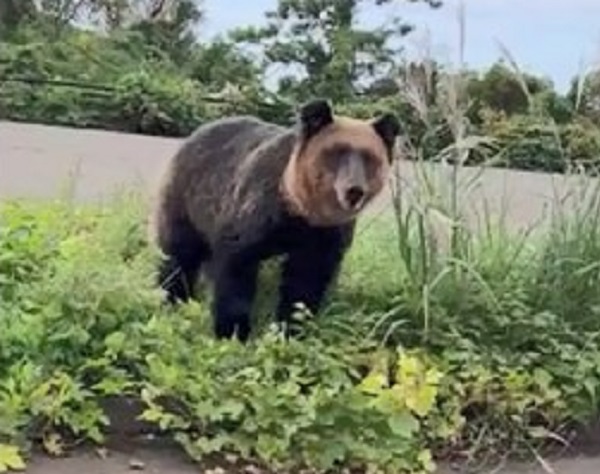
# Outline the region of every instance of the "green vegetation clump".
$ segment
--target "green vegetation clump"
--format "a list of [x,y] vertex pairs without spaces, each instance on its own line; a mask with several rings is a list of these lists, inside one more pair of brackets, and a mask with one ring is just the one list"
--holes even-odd
[[0,463],[18,462],[31,442],[40,442],[50,454],[59,455],[82,441],[102,444],[111,419],[106,400],[124,397],[141,402],[141,417],[165,435],[174,437],[195,460],[229,453],[277,472],[305,467],[321,471],[339,466],[378,469],[384,472],[430,473],[438,460],[465,454],[470,461],[508,452],[526,454],[570,433],[567,428],[592,420],[597,414],[597,388],[600,382],[599,272],[600,250],[600,190],[588,183],[576,212],[553,214],[544,233],[516,235],[491,225],[486,232],[471,233],[463,228],[455,242],[442,251],[441,238],[432,239],[430,216],[412,207],[395,222],[391,213],[363,218],[356,242],[325,312],[315,321],[305,314],[306,326],[302,339],[286,341],[268,325],[275,287],[269,266],[261,275],[263,289],[256,316],[262,318],[256,335],[246,347],[234,341],[217,342],[211,335],[207,300],[203,298],[175,310],[164,306],[153,279],[157,253],[144,237],[144,202],[127,195],[103,206],[8,201],[0,208]]

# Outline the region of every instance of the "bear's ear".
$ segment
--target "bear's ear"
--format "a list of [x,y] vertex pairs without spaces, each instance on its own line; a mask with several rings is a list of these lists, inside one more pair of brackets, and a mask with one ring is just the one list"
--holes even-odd
[[308,139],[312,137],[320,131],[326,126],[332,123],[334,118],[332,108],[329,102],[323,99],[314,99],[302,105],[299,110],[299,117],[301,134],[304,139]]
[[382,114],[371,122],[372,125],[376,132],[382,139],[389,150],[393,148],[395,141],[401,130],[400,123],[396,115],[388,112]]

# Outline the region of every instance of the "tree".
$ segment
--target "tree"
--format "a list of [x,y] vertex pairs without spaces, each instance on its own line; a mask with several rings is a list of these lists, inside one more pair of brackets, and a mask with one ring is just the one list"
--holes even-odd
[[14,29],[21,25],[25,20],[35,24],[36,28],[46,34],[59,35],[63,33],[67,27],[78,21],[99,23],[106,27],[112,28],[120,26],[125,19],[134,11],[134,7],[142,3],[159,2],[163,3],[167,0],[0,0],[0,29],[2,24],[6,24]]
[[552,89],[552,85],[537,77],[525,73],[521,79],[501,62],[497,62],[480,78],[474,78],[470,81],[467,89],[470,96],[476,103],[476,110],[486,106],[495,111],[501,111],[509,115],[527,112],[530,106],[529,99],[521,81],[524,81],[528,92],[532,96]]
[[0,0],[0,40],[9,37],[24,21],[31,20],[35,13],[36,9],[33,0]]
[[[393,75],[400,49],[391,45],[393,40],[401,38],[412,31],[412,27],[395,16],[388,25],[366,30],[357,26],[359,5],[370,4],[381,7],[393,0],[279,0],[277,9],[266,13],[267,25],[261,28],[246,28],[235,31],[232,35],[234,39],[250,46],[258,46],[267,69],[274,66],[282,66],[292,69],[292,73],[284,76],[279,83],[279,91],[301,101],[312,95],[321,95],[337,100],[346,100],[367,88],[371,82]],[[441,2],[434,0],[409,0],[426,2],[433,7],[439,7]]]
[[145,9],[146,15],[132,22],[129,28],[142,34],[147,44],[155,47],[167,55],[177,65],[183,66],[191,54],[196,41],[194,27],[203,19],[203,12],[200,6],[201,2],[197,0],[153,0],[154,8]]
[[570,89],[567,95],[570,102],[579,114],[589,119],[596,125],[600,125],[600,69],[590,70],[584,77],[577,76],[572,80]]
[[258,83],[260,78],[260,71],[257,65],[249,58],[243,55],[241,51],[231,42],[217,37],[216,39],[206,44],[202,44],[196,47],[193,55],[188,58],[188,66],[190,70],[190,76],[206,85],[213,85],[220,88],[227,83],[237,84]]

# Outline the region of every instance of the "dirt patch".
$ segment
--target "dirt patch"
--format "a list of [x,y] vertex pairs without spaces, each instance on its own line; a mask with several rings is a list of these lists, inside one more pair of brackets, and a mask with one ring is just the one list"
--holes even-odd
[[134,472],[142,472],[150,474],[198,474],[200,468],[186,460],[180,451],[168,446],[149,446],[130,448],[120,446],[119,450],[109,449],[103,456],[93,450],[83,450],[70,457],[56,459],[52,459],[37,453],[30,462],[26,472],[32,474],[130,474]]
[[[153,474],[282,474],[275,471],[261,468],[258,464],[231,457],[216,457],[196,464],[184,453],[183,449],[167,438],[160,435],[152,426],[137,420],[141,407],[139,403],[129,400],[115,398],[106,401],[104,407],[111,421],[107,445],[105,449],[100,450],[88,448],[76,450],[66,457],[60,458],[51,458],[37,451],[30,462],[26,472],[33,474],[131,474],[137,472]],[[479,469],[473,466],[441,464],[438,474],[600,474],[600,421],[584,429],[575,437],[571,448],[547,457],[545,467],[538,462],[520,463],[509,462],[503,466],[493,466]]]
[[[135,445],[127,443],[111,447],[102,455],[93,450],[82,450],[69,457],[57,459],[52,459],[37,453],[31,461],[26,472],[30,474],[131,474],[137,472],[152,474],[260,474],[264,472],[252,464],[246,465],[233,465],[227,462],[205,464],[196,464],[189,461],[180,450],[168,444],[162,443]],[[578,456],[555,460],[551,459],[547,461],[551,471],[538,463],[520,464],[511,464],[483,469],[468,469],[464,467],[441,466],[437,474],[598,474],[600,470],[600,458]]]

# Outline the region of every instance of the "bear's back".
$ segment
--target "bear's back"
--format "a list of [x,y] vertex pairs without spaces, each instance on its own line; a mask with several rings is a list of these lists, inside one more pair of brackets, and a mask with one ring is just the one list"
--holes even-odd
[[189,174],[204,175],[204,171],[209,169],[218,173],[224,173],[226,168],[236,166],[261,144],[285,132],[285,129],[277,125],[266,122],[251,116],[235,116],[216,120],[202,125],[195,130],[185,141],[180,149],[174,157],[173,164],[182,174]]
[[200,126],[182,145],[171,162],[168,183],[164,191],[171,207],[176,207],[185,214],[197,230],[212,244],[225,232],[231,232],[231,225],[248,230],[266,218],[279,212],[278,184],[290,155],[293,139],[293,131],[250,116],[237,116],[217,120]]

